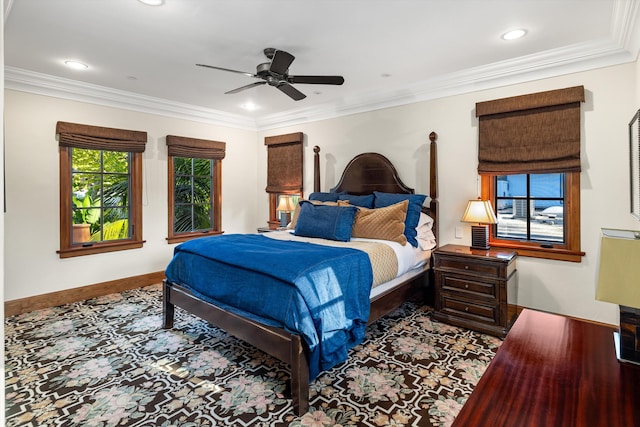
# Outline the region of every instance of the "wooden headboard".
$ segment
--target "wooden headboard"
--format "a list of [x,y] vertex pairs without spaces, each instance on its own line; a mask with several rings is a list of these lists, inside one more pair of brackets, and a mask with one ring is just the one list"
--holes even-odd
[[[345,192],[358,195],[371,194],[375,191],[391,193],[414,194],[414,189],[407,186],[401,180],[397,171],[391,162],[383,155],[376,153],[363,153],[353,158],[347,165],[337,185],[329,191],[334,192]],[[438,212],[437,189],[437,142],[437,135],[434,131],[429,134],[430,144],[430,176],[429,183],[430,187],[428,207],[423,207],[423,211],[434,219],[433,233],[438,238],[438,224],[437,220]],[[320,191],[320,184],[319,157],[320,147],[314,146],[314,191]]]

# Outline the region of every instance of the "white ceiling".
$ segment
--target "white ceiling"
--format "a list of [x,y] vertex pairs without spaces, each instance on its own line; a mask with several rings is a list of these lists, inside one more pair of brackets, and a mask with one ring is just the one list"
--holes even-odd
[[[9,88],[239,127],[260,129],[420,101],[448,95],[633,61],[637,58],[640,42],[640,0],[215,0],[166,0],[157,8],[132,0],[5,0],[5,86]],[[229,95],[223,92],[257,81],[253,77],[194,66],[198,62],[255,74],[257,64],[268,61],[261,51],[268,46],[287,51],[296,57],[289,70],[292,75],[316,74],[343,75],[346,82],[342,86],[296,85],[308,98],[295,102],[275,88],[265,85]],[[514,42],[500,39],[503,31],[525,27],[528,36]],[[62,65],[69,58],[88,64],[88,70],[76,71]],[[250,112],[241,107],[250,102],[258,108]]]

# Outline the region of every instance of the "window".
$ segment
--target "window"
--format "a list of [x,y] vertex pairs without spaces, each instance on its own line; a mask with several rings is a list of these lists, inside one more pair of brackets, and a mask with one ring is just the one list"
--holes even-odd
[[478,172],[482,180],[482,199],[491,200],[498,217],[498,223],[491,226],[490,246],[514,248],[520,255],[579,262],[584,254],[580,249],[580,103],[584,101],[584,87],[578,86],[569,88],[476,103],[476,115],[479,120]]
[[168,135],[167,140],[168,149],[169,209],[168,242],[174,243],[205,235],[221,234],[221,202],[222,160],[224,156],[226,143],[222,142],[204,140]]
[[57,131],[59,135],[60,155],[60,245],[59,256],[63,258],[142,247],[142,222],[141,183],[142,155],[147,137],[145,132],[129,131],[68,123],[58,122]]
[[520,255],[574,261],[580,261],[582,253],[578,250],[580,246],[579,225],[579,173],[567,173],[502,175],[496,176],[482,175],[482,198],[492,200],[499,222],[491,227],[490,246],[507,247],[517,249]]
[[280,195],[303,195],[303,134],[302,132],[288,134],[268,137],[265,137],[265,144],[267,147],[267,182],[266,191],[269,195],[269,227],[275,229],[281,225],[281,220],[277,208],[279,204]]

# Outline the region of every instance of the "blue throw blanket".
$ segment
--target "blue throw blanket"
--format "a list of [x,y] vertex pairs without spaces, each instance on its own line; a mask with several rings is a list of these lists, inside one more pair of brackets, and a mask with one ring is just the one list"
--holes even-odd
[[186,287],[195,295],[220,307],[268,325],[280,327],[302,336],[309,349],[309,375],[311,381],[320,373],[346,360],[348,350],[363,341],[370,308],[369,298],[373,275],[368,255],[359,250],[272,239],[261,235],[223,235],[194,239],[175,247],[174,256],[164,273],[170,282]]

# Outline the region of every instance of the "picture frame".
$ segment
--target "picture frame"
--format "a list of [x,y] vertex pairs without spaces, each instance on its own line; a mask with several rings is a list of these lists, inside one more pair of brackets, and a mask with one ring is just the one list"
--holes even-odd
[[640,110],[638,110],[629,123],[629,148],[630,170],[630,212],[636,219],[640,220]]

